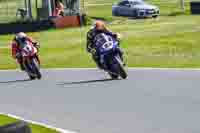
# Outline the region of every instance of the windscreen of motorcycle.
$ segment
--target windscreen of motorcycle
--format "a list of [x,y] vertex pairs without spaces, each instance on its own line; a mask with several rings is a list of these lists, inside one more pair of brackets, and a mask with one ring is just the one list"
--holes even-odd
[[19,41],[19,45],[20,49],[23,49],[27,44],[28,46],[28,42],[26,41]]
[[113,45],[113,38],[110,36],[103,33],[99,34],[95,37],[95,39],[94,40],[96,49],[100,50],[99,49],[101,48],[105,50],[106,51],[112,49]]
[[22,56],[25,57],[32,56],[37,52],[36,48],[31,45],[27,43],[22,49]]

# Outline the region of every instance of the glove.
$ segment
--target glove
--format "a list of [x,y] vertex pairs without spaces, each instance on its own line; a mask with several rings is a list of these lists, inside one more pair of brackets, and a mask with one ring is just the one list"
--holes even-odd
[[119,33],[115,33],[114,36],[119,42],[121,39],[121,35]]
[[121,34],[117,33],[116,32],[117,39],[120,40],[121,40]]
[[40,47],[40,46],[38,42],[34,42],[33,44],[35,48],[36,47],[38,50]]

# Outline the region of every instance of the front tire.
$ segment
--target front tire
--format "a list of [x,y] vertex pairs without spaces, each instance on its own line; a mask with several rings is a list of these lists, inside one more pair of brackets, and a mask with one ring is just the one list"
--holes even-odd
[[109,73],[110,76],[113,80],[118,79],[119,76],[117,74]]
[[31,62],[32,67],[33,71],[36,76],[37,79],[41,79],[42,77],[42,73],[41,75],[40,70],[38,62],[34,57]]
[[27,74],[28,75],[30,80],[35,80],[36,78],[33,74],[33,70],[30,68],[32,68],[30,62],[28,64],[28,60],[26,60],[23,65]]
[[128,78],[127,77],[127,74],[124,68],[125,67],[121,67],[120,65],[120,76],[124,79]]
[[34,72],[37,76],[37,79],[41,79],[42,77],[41,73],[39,69],[39,67],[38,60],[37,62],[35,58],[33,58],[32,62],[32,66],[34,70]]
[[127,74],[124,68],[124,67],[123,63],[120,57],[118,56],[115,57],[118,63],[118,71],[120,76],[124,79],[126,79],[128,75]]
[[29,79],[31,80],[35,80],[37,78],[35,76],[29,75]]

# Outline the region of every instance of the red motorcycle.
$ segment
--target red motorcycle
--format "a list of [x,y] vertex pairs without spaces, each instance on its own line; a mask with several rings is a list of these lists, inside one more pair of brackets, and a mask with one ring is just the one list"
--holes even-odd
[[25,70],[27,73],[30,79],[32,80],[38,78],[36,79],[41,79],[42,76],[40,70],[40,61],[38,55],[38,48],[34,46],[34,45],[27,41],[25,41],[25,42],[21,47],[22,51],[23,63]]

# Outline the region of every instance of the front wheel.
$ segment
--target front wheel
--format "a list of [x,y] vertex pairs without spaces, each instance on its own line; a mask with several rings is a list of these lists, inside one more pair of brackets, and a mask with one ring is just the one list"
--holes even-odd
[[35,76],[29,75],[30,80],[35,80],[37,78]]
[[123,62],[119,56],[117,56],[115,57],[119,65],[118,70],[120,76],[124,79],[126,79],[128,75],[127,74],[124,68]]
[[33,65],[32,63],[34,70],[35,74],[36,74],[38,79],[41,79],[42,77],[41,73],[39,69],[40,69],[39,66],[38,61],[36,61],[35,57],[33,60]]
[[119,76],[116,74],[111,73],[109,72],[110,77],[113,79],[118,79]]
[[32,80],[36,79],[36,77],[33,73],[32,67],[30,61],[29,60],[25,60],[23,65],[27,74],[28,75],[30,80]]
[[120,65],[120,76],[124,79],[128,78],[127,77],[127,74],[124,68],[125,67],[121,67]]

